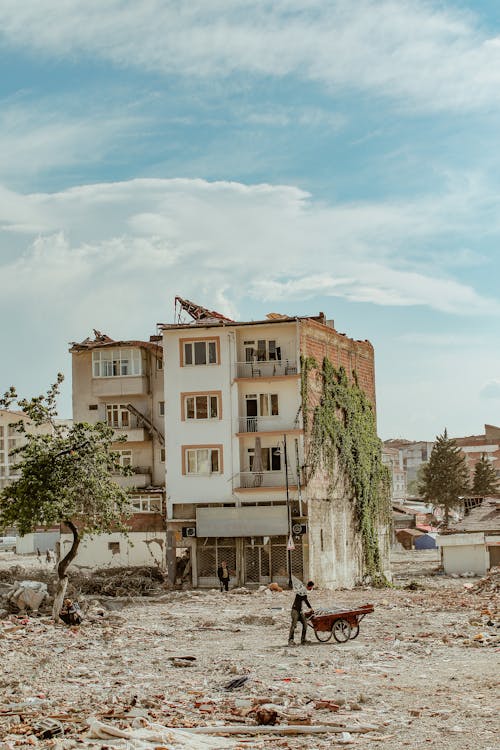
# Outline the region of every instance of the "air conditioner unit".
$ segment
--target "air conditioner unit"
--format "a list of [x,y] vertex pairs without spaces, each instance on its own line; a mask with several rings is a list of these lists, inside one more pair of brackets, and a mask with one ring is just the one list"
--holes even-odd
[[194,527],[182,527],[182,537],[196,537],[196,528]]
[[292,533],[297,536],[306,534],[307,530],[307,526],[306,524],[294,523],[292,527]]

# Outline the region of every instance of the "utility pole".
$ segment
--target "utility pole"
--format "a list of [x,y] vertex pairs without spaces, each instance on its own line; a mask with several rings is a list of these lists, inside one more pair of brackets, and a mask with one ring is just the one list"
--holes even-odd
[[286,434],[284,434],[283,439],[284,452],[285,472],[286,499],[288,523],[287,557],[288,559],[288,584],[290,589],[293,589],[292,574],[292,553],[291,542],[293,545],[292,534],[291,511],[289,494],[288,465]]

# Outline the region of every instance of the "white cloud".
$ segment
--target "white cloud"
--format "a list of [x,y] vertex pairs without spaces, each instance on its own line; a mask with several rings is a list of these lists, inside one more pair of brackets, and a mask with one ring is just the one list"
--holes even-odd
[[413,268],[402,252],[408,237],[416,232],[422,241],[440,233],[437,217],[443,213],[445,232],[452,213],[452,198],[400,204],[324,205],[295,187],[177,179],[138,179],[126,182],[82,186],[54,194],[42,193],[24,196],[4,190],[5,202],[0,201],[0,257],[6,257],[13,230],[23,233],[25,252],[0,264],[4,303],[17,294],[18,287],[34,295],[41,285],[58,293],[43,302],[49,307],[56,298],[85,307],[86,294],[114,319],[136,313],[119,308],[110,292],[125,287],[147,288],[152,299],[170,299],[177,293],[209,300],[217,296],[229,306],[245,295],[263,300],[288,301],[324,295],[387,306],[426,306],[435,310],[466,315],[500,313],[497,301],[484,299],[471,287],[430,266],[426,272]]
[[64,102],[51,99],[33,102],[30,106],[8,101],[1,102],[0,113],[0,179],[12,184],[25,175],[32,175],[59,167],[69,167],[79,164],[95,164],[139,123],[139,117],[96,110],[77,115],[68,111],[74,102],[68,96]]
[[490,399],[500,399],[500,379],[492,379],[483,385],[481,389],[480,394],[481,398]]
[[0,9],[0,30],[6,42],[58,58],[67,57],[73,61],[82,55],[95,56],[126,68],[133,67],[169,74],[196,76],[227,76],[239,72],[267,76],[293,76],[318,82],[327,87],[356,89],[385,95],[426,110],[455,109],[461,110],[495,106],[500,78],[500,41],[498,37],[489,38],[477,18],[458,9],[420,0],[360,0],[354,4],[349,0],[289,0],[273,3],[251,0],[213,0],[209,3],[199,0],[181,4],[173,0],[153,0],[137,3],[120,0],[88,0],[80,4],[58,0],[3,0]]

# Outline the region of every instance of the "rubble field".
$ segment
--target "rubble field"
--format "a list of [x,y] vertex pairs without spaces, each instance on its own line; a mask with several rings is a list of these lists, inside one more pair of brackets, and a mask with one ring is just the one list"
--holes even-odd
[[[397,587],[379,590],[367,587],[338,591],[314,590],[308,597],[316,610],[373,603],[374,611],[361,622],[359,636],[345,643],[319,643],[310,627],[306,646],[287,646],[292,592],[237,589],[229,592],[155,589],[150,596],[110,596],[92,593],[78,595],[86,619],[80,627],[55,626],[46,614],[5,613],[0,620],[0,748],[146,748],[164,750],[183,748],[328,748],[344,745],[391,750],[434,746],[444,750],[494,750],[498,735],[499,569],[482,580],[425,575],[406,568],[396,577]],[[229,735],[191,733],[194,728],[232,729]],[[5,565],[2,578],[4,588],[9,577]],[[300,623],[295,640],[300,642]]]

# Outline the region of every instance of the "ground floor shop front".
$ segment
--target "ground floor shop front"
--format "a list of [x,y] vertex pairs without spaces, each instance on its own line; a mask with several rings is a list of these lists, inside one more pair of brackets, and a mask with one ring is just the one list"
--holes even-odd
[[294,549],[288,550],[289,539],[285,536],[275,536],[259,537],[211,537],[198,539],[191,549],[192,563],[193,585],[200,587],[213,587],[219,585],[217,570],[222,562],[226,562],[231,575],[230,586],[248,586],[268,584],[273,581],[282,586],[288,586],[289,573],[302,580],[304,573],[304,554],[305,548],[302,535],[293,540]]

